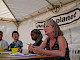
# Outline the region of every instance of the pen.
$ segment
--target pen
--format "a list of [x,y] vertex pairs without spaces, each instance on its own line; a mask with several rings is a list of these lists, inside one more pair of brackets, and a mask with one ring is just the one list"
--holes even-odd
[[34,44],[33,46],[35,46]]

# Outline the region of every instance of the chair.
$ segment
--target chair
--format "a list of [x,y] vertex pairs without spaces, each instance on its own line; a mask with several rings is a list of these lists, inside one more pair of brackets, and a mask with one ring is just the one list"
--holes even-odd
[[70,55],[70,60],[80,60],[80,44],[71,44],[69,45]]

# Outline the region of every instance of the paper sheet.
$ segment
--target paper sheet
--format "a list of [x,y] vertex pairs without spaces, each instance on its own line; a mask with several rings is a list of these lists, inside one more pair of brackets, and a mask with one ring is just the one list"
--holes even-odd
[[23,54],[19,52],[12,54],[9,55],[20,56],[39,56],[41,55],[35,54]]

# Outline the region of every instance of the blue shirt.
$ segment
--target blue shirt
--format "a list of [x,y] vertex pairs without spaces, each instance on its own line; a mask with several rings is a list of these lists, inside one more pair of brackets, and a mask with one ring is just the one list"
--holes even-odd
[[[17,47],[20,47],[20,50],[22,50],[23,44],[20,40],[17,40],[16,42],[13,41],[8,47],[8,50],[11,50],[11,48],[17,48]],[[20,52],[21,52],[21,51]]]
[[4,40],[1,40],[1,47],[3,47],[8,46],[8,42]]

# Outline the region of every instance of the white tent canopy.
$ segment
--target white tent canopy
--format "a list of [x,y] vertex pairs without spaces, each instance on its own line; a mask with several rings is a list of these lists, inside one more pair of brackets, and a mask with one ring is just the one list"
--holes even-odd
[[[50,10],[51,8],[54,8],[47,2],[48,0],[0,0],[1,1],[1,5],[0,6],[1,6],[1,9],[3,9],[1,10],[2,12],[6,12],[2,14],[3,15],[4,14],[5,17],[5,13],[6,15],[9,15],[7,18],[13,18],[12,15],[10,13],[12,13],[16,18],[20,20],[23,17],[31,15],[30,16],[38,15],[44,11],[47,11]],[[65,0],[49,0],[51,3],[54,3],[53,6],[57,6],[58,5],[59,6],[59,5],[64,5],[72,2],[75,2],[74,0],[66,0],[66,1]],[[8,8],[11,12],[8,11]],[[3,1],[5,1],[3,2]],[[78,1],[77,2],[78,3]],[[5,5],[7,5],[5,6]],[[4,7],[6,7],[4,8]],[[44,9],[44,8],[46,8]],[[4,3],[5,3],[5,4]],[[3,10],[3,11],[2,10]],[[37,13],[38,12],[38,13]],[[33,14],[34,13],[34,14]]]
[[[12,39],[11,33],[12,35],[12,31],[17,30],[18,30],[19,34],[20,34],[20,38],[19,38],[23,43],[23,47],[24,45],[23,49],[27,49],[26,44],[27,43],[33,43],[32,39],[31,38],[30,33],[32,29],[37,28],[36,26],[36,22],[38,22],[46,20],[52,17],[53,16],[54,16],[61,15],[60,16],[59,17],[63,17],[65,16],[65,17],[72,14],[73,14],[73,16],[76,11],[76,15],[77,17],[71,20],[76,20],[74,19],[79,18],[76,22],[77,23],[73,25],[69,25],[67,29],[64,25],[64,29],[63,26],[61,27],[60,28],[65,31],[62,32],[64,32],[64,36],[65,36],[69,44],[70,44],[70,40],[72,40],[72,43],[78,44],[80,43],[79,39],[80,39],[79,35],[80,35],[79,29],[80,31],[80,24],[79,24],[80,22],[80,0],[0,0],[0,30],[3,31],[3,35],[4,33],[3,38],[4,40],[8,41],[9,45],[13,40]],[[42,30],[43,37],[43,41],[46,37],[46,36]],[[67,12],[74,10],[75,8],[76,10],[70,13]],[[71,31],[70,33],[68,29],[71,29]],[[62,15],[59,14],[63,14],[66,13],[65,15]],[[59,18],[57,17],[54,19],[58,19]],[[71,22],[73,21],[69,21],[67,22]],[[70,38],[70,34],[71,32],[71,36]],[[79,9],[77,9],[78,7]],[[75,35],[76,33],[76,37]]]

